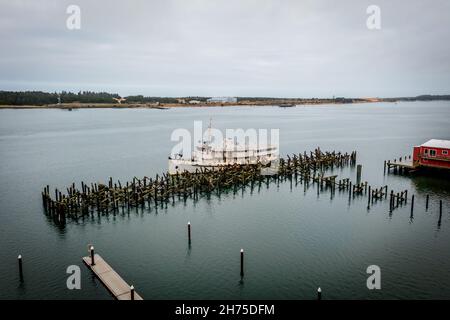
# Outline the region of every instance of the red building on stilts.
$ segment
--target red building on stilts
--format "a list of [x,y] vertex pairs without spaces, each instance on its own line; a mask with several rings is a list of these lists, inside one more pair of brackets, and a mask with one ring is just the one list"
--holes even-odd
[[413,167],[428,167],[437,168],[450,169],[450,140],[444,140],[432,139],[419,146],[414,147],[413,152]]

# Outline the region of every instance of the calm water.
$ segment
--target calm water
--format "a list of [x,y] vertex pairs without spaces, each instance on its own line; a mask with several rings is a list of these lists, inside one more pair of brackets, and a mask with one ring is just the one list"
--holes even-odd
[[[450,298],[450,181],[444,177],[408,177],[383,174],[383,161],[411,153],[411,147],[432,138],[450,139],[450,102],[374,104],[286,108],[266,107],[206,108],[158,110],[0,110],[0,299],[111,299],[110,295],[81,262],[81,257],[87,254],[87,243],[94,243],[97,250],[145,299],[314,299],[317,286],[322,287],[324,298],[361,299],[386,298]],[[312,150],[319,145],[322,150],[358,151],[358,163],[363,165],[363,180],[374,186],[388,185],[396,191],[407,189],[416,196],[414,216],[411,220],[409,206],[398,209],[390,217],[387,202],[375,204],[368,212],[365,197],[349,201],[347,194],[336,194],[332,201],[328,192],[318,195],[314,186],[305,191],[303,185],[292,186],[287,182],[250,192],[229,193],[167,207],[100,218],[96,216],[59,226],[47,218],[42,209],[40,193],[44,185],[62,188],[71,183],[105,181],[111,176],[126,181],[134,177],[152,176],[167,169],[167,156],[175,142],[170,142],[170,133],[176,128],[193,129],[193,120],[208,121],[212,116],[216,128],[280,128],[281,155]],[[370,292],[366,287],[366,267],[373,264],[380,266],[382,274],[382,290]],[[82,289],[70,291],[66,287],[66,267],[73,264],[80,265],[82,273]],[[246,275],[242,283],[239,274],[239,248],[246,250]],[[25,282],[19,283],[16,257],[20,253],[24,258]],[[187,247],[186,222],[191,220],[193,231],[192,247]],[[350,177],[355,182],[355,169],[334,170],[342,178]],[[437,227],[439,198],[443,200],[442,226]],[[424,199],[430,193],[430,208],[426,213]]]

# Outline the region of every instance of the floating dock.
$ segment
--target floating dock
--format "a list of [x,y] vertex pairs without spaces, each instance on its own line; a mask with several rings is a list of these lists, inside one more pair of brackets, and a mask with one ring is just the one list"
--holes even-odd
[[117,272],[115,272],[103,258],[99,254],[94,254],[94,265],[92,265],[92,258],[88,256],[83,258],[83,262],[87,265],[113,296],[118,300],[143,300],[141,296],[135,292],[132,298],[131,286],[126,283],[120,276]]

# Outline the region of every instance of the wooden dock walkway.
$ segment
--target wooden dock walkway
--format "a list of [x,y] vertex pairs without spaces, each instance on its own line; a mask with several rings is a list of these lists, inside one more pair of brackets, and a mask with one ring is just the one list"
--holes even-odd
[[[83,257],[83,261],[94,273],[97,277],[114,297],[118,300],[133,300],[131,296],[131,290],[129,285],[122,279],[118,273],[114,271],[104,259],[100,255],[96,254],[94,256],[94,265],[91,265],[91,256]],[[141,296],[134,291],[134,300],[143,300]]]
[[392,168],[395,174],[396,173],[404,173],[411,172],[417,169],[417,168],[414,164],[413,159],[412,161],[411,156],[403,156],[405,157],[400,157],[398,160],[394,158],[394,161],[385,161],[384,164],[384,169],[385,173],[387,168],[388,174]]
[[402,161],[394,163],[390,163],[391,166],[403,167],[405,168],[414,169],[414,168],[412,160],[408,160],[406,159]]

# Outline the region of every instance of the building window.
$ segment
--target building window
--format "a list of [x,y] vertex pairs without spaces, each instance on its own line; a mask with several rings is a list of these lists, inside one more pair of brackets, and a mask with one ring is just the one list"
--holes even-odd
[[436,150],[430,149],[430,153],[429,151],[431,157],[435,157],[436,155]]
[[443,150],[442,153],[444,155],[448,155],[448,150]]
[[427,155],[428,155],[428,149],[424,149],[424,154]]

